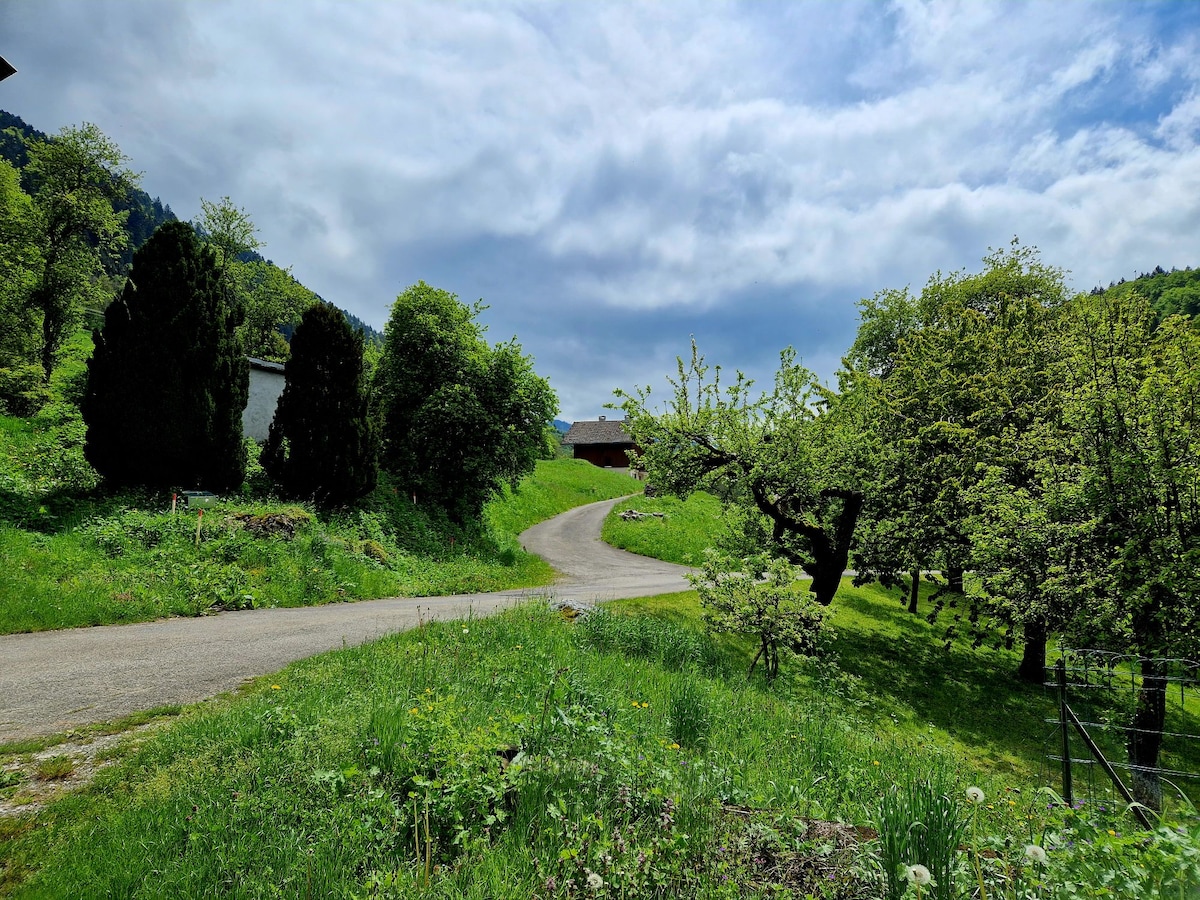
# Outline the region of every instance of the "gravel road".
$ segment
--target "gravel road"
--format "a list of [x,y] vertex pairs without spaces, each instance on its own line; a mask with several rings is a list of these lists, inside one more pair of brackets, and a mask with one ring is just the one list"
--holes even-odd
[[531,528],[520,537],[526,549],[543,557],[563,575],[554,585],[544,588],[431,598],[396,598],[293,609],[250,610],[200,618],[176,618],[147,623],[0,636],[0,743],[62,731],[163,705],[194,702],[233,689],[250,678],[276,671],[293,661],[336,648],[355,645],[417,625],[418,615],[426,620],[486,615],[533,596],[584,602],[651,595],[689,589],[684,576],[688,569],[617,550],[599,541],[600,526],[615,500],[579,507]]

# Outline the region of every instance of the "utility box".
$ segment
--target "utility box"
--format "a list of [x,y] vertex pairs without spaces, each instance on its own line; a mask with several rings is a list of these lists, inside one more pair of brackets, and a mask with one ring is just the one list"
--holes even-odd
[[215,506],[219,501],[219,497],[213,493],[205,491],[184,491],[181,495],[184,501],[185,506],[189,508],[207,508]]

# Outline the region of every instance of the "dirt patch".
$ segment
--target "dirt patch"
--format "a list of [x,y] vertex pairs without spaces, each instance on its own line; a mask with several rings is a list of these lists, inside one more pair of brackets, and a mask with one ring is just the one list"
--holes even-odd
[[781,817],[766,810],[730,805],[723,808],[723,829],[727,836],[721,851],[730,856],[740,884],[766,896],[810,896],[842,900],[866,900],[880,896],[877,875],[864,865],[866,855],[863,844],[876,838],[877,834],[870,828],[817,819]]
[[152,722],[114,734],[97,735],[61,743],[39,751],[0,758],[0,819],[35,814],[53,800],[87,786],[99,771],[116,761],[116,755],[109,752],[123,741],[139,741],[158,724]]

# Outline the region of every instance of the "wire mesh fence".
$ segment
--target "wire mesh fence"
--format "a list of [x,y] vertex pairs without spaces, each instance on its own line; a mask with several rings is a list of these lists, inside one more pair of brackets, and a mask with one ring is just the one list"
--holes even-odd
[[1049,727],[1046,740],[1047,780],[1061,785],[1064,799],[1075,804],[1127,805],[1131,798],[1153,810],[1200,803],[1200,662],[1188,659],[1166,659],[1060,646],[1057,656],[1047,668],[1046,689],[1054,691],[1059,701],[1059,715],[1045,720]]

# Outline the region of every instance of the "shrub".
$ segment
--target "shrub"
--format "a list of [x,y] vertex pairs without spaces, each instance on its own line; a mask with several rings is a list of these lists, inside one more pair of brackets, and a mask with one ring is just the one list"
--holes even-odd
[[785,648],[799,655],[814,656],[821,650],[825,610],[806,592],[796,591],[796,571],[783,561],[763,555],[737,560],[710,550],[702,574],[688,576],[700,597],[706,623],[713,632],[752,633],[758,640],[760,648],[750,664],[748,675],[752,674],[760,659],[764,662],[768,681],[779,674],[780,650]]

